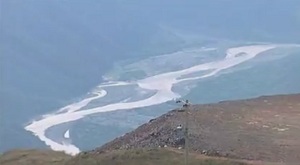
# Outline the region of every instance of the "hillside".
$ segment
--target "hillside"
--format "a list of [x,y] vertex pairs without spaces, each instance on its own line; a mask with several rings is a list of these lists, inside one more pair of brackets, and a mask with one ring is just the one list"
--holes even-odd
[[0,164],[3,165],[61,165],[68,160],[72,157],[61,152],[50,151],[46,150],[13,150],[0,155]]
[[[235,101],[226,101],[214,104],[198,105],[191,107],[189,118],[190,126],[189,134],[190,144],[190,149],[195,152],[208,155],[250,160],[258,160],[272,162],[280,162],[291,163],[300,162],[300,93],[293,95],[265,96],[254,99]],[[184,137],[182,131],[177,129],[178,126],[184,124],[184,113],[180,110],[174,110],[141,126],[134,131],[124,135],[91,152],[100,152],[110,150],[142,148],[171,147],[175,148],[184,147]]]
[[[70,156],[58,152],[50,151],[24,150],[14,151],[6,153],[0,156],[0,164],[3,165],[103,165],[141,165],[145,164],[150,165],[155,165],[159,164],[168,165],[179,165],[183,164],[183,155],[184,154],[164,149],[138,149],[136,150],[127,150],[112,151],[108,153],[96,154],[81,154],[76,157],[71,159]],[[191,165],[243,165],[248,165],[241,161],[222,159],[212,158],[194,155],[191,155],[189,161]]]
[[[184,165],[184,157],[182,153],[180,153],[165,149],[134,149],[132,150],[121,150],[108,152],[100,154],[81,154],[73,159],[67,162],[66,165],[123,165],[145,165],[143,164],[152,165]],[[240,161],[221,159],[205,157],[200,157],[196,155],[191,155],[189,159],[189,164],[192,165],[232,165],[246,165],[246,163]]]
[[[300,161],[300,94],[294,94],[292,95],[262,96],[258,98],[252,99],[233,101],[223,101],[215,104],[195,105],[190,108],[189,122],[190,126],[189,134],[190,144],[190,164],[211,165],[244,165],[248,164],[259,165],[297,165]],[[182,131],[176,127],[184,123],[184,110],[173,110],[158,118],[152,120],[133,131],[106,144],[94,150],[81,153],[75,157],[71,157],[60,152],[32,150],[14,150],[0,155],[0,165],[51,165],[98,165],[102,164],[109,165],[140,165],[145,164],[149,165],[162,164],[166,165],[170,164],[179,165],[184,163],[183,154],[184,140]]]

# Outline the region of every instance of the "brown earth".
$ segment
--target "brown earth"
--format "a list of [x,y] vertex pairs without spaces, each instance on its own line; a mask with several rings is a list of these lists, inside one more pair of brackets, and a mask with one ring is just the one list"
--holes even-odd
[[[255,162],[259,161],[265,164],[275,162],[282,164],[291,164],[300,165],[300,94],[294,94],[292,95],[264,96],[259,98],[235,101],[227,101],[214,104],[196,105],[190,107],[189,113],[189,131],[190,151],[196,154],[201,154],[211,156],[223,157],[236,159],[251,160]],[[184,147],[184,138],[183,131],[176,128],[180,125],[184,125],[184,110],[174,110],[141,126],[132,132],[128,133],[123,136],[116,139],[95,150],[88,152],[93,154],[105,152],[111,150],[118,150],[140,148],[154,148],[158,147],[177,148]]]

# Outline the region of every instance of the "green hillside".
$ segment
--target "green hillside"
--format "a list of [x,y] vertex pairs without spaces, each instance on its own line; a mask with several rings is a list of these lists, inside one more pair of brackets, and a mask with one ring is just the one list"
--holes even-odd
[[[49,151],[25,150],[12,151],[4,154],[0,156],[0,164],[3,165],[179,165],[184,164],[184,159],[183,154],[168,150],[164,149],[144,149],[142,150],[118,151],[113,151],[105,153],[91,154],[87,154],[83,153],[73,158],[69,156],[59,152]],[[190,159],[189,165],[246,165],[245,163],[232,161],[223,159],[211,158],[200,156],[192,155]]]

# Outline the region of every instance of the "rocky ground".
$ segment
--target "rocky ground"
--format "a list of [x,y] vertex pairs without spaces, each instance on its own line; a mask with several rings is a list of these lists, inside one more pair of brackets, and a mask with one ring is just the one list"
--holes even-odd
[[[191,152],[210,156],[225,157],[229,158],[270,162],[277,162],[285,164],[299,164],[300,160],[300,94],[292,95],[266,96],[253,99],[234,101],[226,101],[214,104],[199,105],[191,106],[189,112],[189,139],[190,143],[189,147]],[[183,148],[185,143],[183,130],[180,126],[184,127],[185,110],[174,110],[156,119],[152,120],[133,131],[108,143],[101,147],[87,153],[102,153],[111,150],[142,148],[152,148],[163,147],[180,149]]]

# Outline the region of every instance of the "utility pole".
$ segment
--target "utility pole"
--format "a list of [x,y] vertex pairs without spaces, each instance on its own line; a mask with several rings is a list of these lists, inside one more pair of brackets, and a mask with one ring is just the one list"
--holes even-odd
[[185,165],[188,165],[189,148],[189,140],[188,136],[189,128],[189,112],[190,104],[188,100],[183,101],[181,100],[175,102],[177,103],[181,103],[183,104],[182,107],[184,109],[185,115],[185,128],[184,126],[185,140]]

